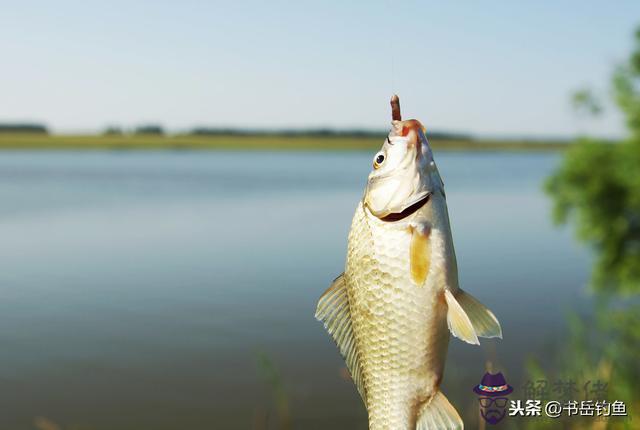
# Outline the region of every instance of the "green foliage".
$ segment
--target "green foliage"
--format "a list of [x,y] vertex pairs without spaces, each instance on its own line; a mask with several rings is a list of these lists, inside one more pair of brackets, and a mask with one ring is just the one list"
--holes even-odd
[[635,32],[634,49],[627,62],[619,65],[614,72],[613,81],[613,93],[615,101],[625,117],[627,125],[631,134],[631,138],[640,144],[640,28]]
[[[626,118],[631,137],[622,144],[608,144],[585,139],[568,151],[559,169],[546,181],[545,188],[554,200],[554,220],[562,224],[574,219],[578,237],[597,251],[591,284],[595,291],[613,293],[640,293],[640,28],[635,37],[635,48],[628,61],[616,68],[612,82],[615,101]],[[594,110],[593,95],[584,90],[574,94],[573,103]]]
[[164,130],[162,126],[154,124],[151,124],[147,125],[142,125],[135,128],[134,133],[134,134],[141,135],[158,135],[156,136],[164,135]]
[[[623,418],[612,418],[607,421],[597,421],[592,417],[575,417],[552,420],[532,419],[527,422],[525,427],[530,430],[563,428],[570,429],[632,429],[640,411],[640,391],[636,388],[640,377],[640,368],[637,364],[640,341],[640,306],[634,305],[612,308],[606,302],[597,307],[594,320],[586,320],[574,314],[569,317],[569,333],[568,340],[553,371],[544,370],[536,360],[530,360],[527,366],[529,380],[566,381],[575,381],[578,390],[573,400],[613,401],[620,400],[624,401],[631,420]],[[598,383],[606,383],[605,398],[598,398],[597,394],[583,392],[586,385],[588,390]]]
[[640,292],[640,144],[627,143],[615,145],[588,141],[584,141],[567,151],[561,167],[546,181],[546,190],[554,198],[554,220],[559,223],[565,223],[571,219],[575,222],[578,237],[595,249],[595,262],[591,281],[592,287],[598,292],[622,293],[633,293]]
[[103,135],[108,136],[121,136],[125,133],[124,132],[122,128],[117,126],[108,126],[103,133]]
[[596,116],[602,112],[602,107],[600,102],[591,90],[585,88],[577,91],[572,95],[572,104],[575,110],[580,113],[584,114],[588,116]]
[[[640,367],[637,362],[640,355],[640,305],[626,297],[640,293],[640,27],[635,35],[635,48],[628,61],[616,68],[612,81],[614,100],[624,115],[629,131],[629,137],[624,143],[612,144],[584,139],[567,152],[561,165],[546,181],[545,188],[554,201],[553,216],[557,223],[574,223],[579,239],[593,248],[596,256],[590,283],[595,293],[594,319],[586,320],[573,315],[569,320],[569,335],[554,372],[546,373],[536,362],[528,363],[529,375],[540,379],[561,378],[584,382],[597,380],[608,381],[607,400],[622,400],[626,403],[630,417],[636,420],[640,407]],[[552,422],[530,421],[527,428],[598,428],[631,429],[634,423],[630,420],[595,421],[591,417]],[[589,106],[593,99],[589,92],[574,94],[573,105]]]
[[[35,150],[39,149],[56,150],[98,150],[107,149],[111,150],[178,149],[237,150],[247,151],[251,150],[316,151],[349,151],[356,150],[377,151],[380,147],[382,139],[375,137],[342,137],[259,135],[166,135],[115,133],[96,135],[58,135],[12,134],[0,132],[0,150],[9,149]],[[512,140],[443,140],[433,139],[429,141],[435,151],[553,151],[564,150],[569,146],[568,142],[558,140],[548,141]]]
[[0,133],[9,134],[30,134],[47,135],[48,133],[47,127],[41,124],[19,123],[0,123]]

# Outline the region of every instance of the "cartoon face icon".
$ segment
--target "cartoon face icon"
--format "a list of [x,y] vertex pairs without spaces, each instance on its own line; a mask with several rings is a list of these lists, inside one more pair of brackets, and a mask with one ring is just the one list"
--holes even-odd
[[480,408],[481,416],[490,424],[495,424],[502,420],[506,414],[506,409],[508,402],[508,397],[498,397],[494,398],[490,397],[479,397]]
[[481,415],[486,422],[490,424],[496,424],[502,420],[506,414],[507,407],[509,399],[506,396],[510,394],[513,390],[511,386],[507,384],[503,375],[500,372],[496,374],[485,373],[480,384],[476,386],[473,390],[478,396]]

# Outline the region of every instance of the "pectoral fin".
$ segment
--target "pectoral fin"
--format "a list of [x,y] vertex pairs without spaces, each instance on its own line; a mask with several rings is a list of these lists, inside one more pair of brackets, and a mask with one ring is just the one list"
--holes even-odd
[[429,236],[430,230],[424,226],[411,227],[412,235],[410,246],[410,270],[412,279],[417,286],[422,286],[426,280],[430,268],[431,258],[430,240]]
[[469,318],[478,337],[491,338],[495,337],[502,338],[502,332],[500,324],[495,315],[486,307],[470,294],[460,289],[459,289],[455,296],[458,302]]
[[437,391],[433,398],[420,409],[416,426],[416,430],[462,430],[464,425],[462,420],[457,412],[442,392]]
[[359,359],[359,355],[353,332],[349,305],[344,274],[340,274],[334,281],[328,290],[321,297],[316,308],[315,318],[323,323],[325,327],[337,345],[343,358],[344,358],[352,378],[366,406],[367,403],[365,390],[362,375],[362,368]]
[[459,289],[454,296],[447,288],[445,291],[445,297],[448,307],[447,319],[449,328],[453,335],[471,344],[479,344],[478,336],[487,338],[496,337],[502,338],[502,333],[500,325],[494,314],[476,299],[469,294]]
[[463,309],[457,301],[449,289],[445,289],[445,298],[448,306],[447,321],[449,329],[454,336],[468,343],[472,344],[479,345],[479,341],[473,326],[469,318]]

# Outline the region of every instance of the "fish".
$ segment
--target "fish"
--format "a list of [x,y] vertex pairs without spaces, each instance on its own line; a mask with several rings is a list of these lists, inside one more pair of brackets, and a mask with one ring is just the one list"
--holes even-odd
[[363,196],[357,206],[349,232],[345,268],[319,300],[315,315],[332,337],[346,363],[347,368],[367,410],[369,430],[407,430],[464,429],[464,424],[458,413],[440,389],[443,376],[450,334],[470,344],[479,345],[479,338],[502,338],[502,329],[496,316],[485,306],[459,286],[457,264],[443,182],[437,167],[422,123],[414,119],[402,120],[398,95],[391,98],[392,116],[391,129],[380,150],[375,155]]

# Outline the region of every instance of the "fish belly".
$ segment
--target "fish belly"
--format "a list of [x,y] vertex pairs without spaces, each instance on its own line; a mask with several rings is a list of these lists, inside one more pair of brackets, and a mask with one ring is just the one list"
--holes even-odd
[[411,235],[408,224],[398,223],[386,223],[367,215],[361,205],[356,211],[349,237],[347,264],[345,274],[355,340],[357,344],[363,376],[369,420],[369,428],[373,430],[414,430],[420,406],[429,401],[437,391],[442,376],[449,337],[446,321],[446,307],[441,289],[432,280],[440,278],[437,274],[438,266],[432,267],[426,285],[418,286],[412,281],[410,273],[409,250]]

